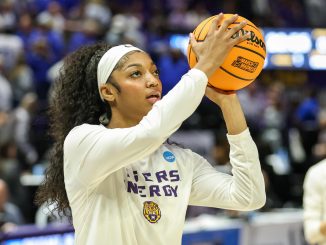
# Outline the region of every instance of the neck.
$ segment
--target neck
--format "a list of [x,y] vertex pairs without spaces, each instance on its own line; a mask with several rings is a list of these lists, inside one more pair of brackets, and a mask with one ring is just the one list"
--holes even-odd
[[109,128],[125,128],[132,127],[138,124],[140,120],[133,118],[126,117],[119,113],[115,113],[113,109],[112,111],[112,115],[111,120],[110,120],[108,125],[106,126]]

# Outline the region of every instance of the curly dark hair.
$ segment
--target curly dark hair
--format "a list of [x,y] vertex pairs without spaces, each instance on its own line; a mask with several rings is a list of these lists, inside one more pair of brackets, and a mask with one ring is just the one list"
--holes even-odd
[[49,111],[49,115],[51,124],[50,129],[50,133],[54,140],[54,144],[50,157],[50,163],[45,174],[45,179],[38,189],[35,199],[36,204],[41,205],[45,203],[49,205],[54,204],[55,208],[51,213],[58,212],[59,216],[66,216],[71,218],[71,211],[65,188],[64,180],[63,161],[63,148],[64,140],[73,127],[86,123],[91,124],[99,124],[99,118],[104,112],[111,118],[111,111],[109,105],[101,100],[99,95],[97,81],[97,66],[100,59],[111,46],[103,43],[93,45],[83,47],[73,53],[69,54],[65,59],[58,78],[54,84],[50,100]]

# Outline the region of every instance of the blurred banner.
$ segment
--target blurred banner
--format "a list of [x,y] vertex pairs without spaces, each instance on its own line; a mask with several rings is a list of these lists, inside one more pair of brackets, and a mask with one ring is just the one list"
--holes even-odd
[[[326,70],[326,29],[292,28],[264,28],[260,29],[263,33],[267,50],[267,57],[265,61],[264,69],[287,69],[310,70]],[[186,55],[186,51],[188,44],[188,34],[172,34],[169,39],[169,43],[172,48],[180,48]]]

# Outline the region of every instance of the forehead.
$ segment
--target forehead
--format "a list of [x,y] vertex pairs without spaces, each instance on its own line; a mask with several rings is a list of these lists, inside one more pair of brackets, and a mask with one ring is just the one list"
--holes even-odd
[[134,52],[130,54],[127,54],[127,59],[123,63],[121,69],[125,68],[129,65],[131,64],[135,64],[135,63],[143,65],[143,66],[152,65],[153,62],[151,58],[147,53],[143,52]]

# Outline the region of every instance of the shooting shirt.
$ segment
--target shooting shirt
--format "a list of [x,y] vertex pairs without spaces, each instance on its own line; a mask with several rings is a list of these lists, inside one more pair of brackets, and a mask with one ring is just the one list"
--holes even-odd
[[154,104],[152,109],[135,127],[109,129],[101,125],[83,124],[72,129],[64,141],[64,172],[65,186],[72,211],[76,245],[87,245],[91,244],[102,245],[136,245],[163,244],[176,245],[181,244],[182,235],[186,211],[188,204],[239,210],[251,210],[261,207],[265,201],[265,188],[256,146],[251,137],[248,129],[237,135],[227,135],[230,145],[230,160],[233,167],[232,176],[218,172],[203,158],[190,150],[164,143],[169,136],[179,128],[182,122],[192,114],[199,104],[204,94],[208,79],[204,73],[192,68],[166,96]]

